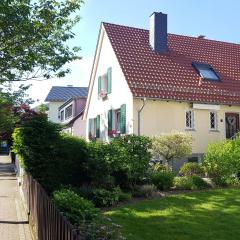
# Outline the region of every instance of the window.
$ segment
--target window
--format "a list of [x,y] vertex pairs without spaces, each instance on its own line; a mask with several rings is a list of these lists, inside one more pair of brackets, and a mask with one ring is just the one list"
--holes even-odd
[[89,120],[88,130],[89,132],[89,139],[93,139],[101,137],[100,136],[100,116],[99,114],[96,118],[90,119]]
[[98,94],[101,98],[105,98],[107,95],[111,93],[112,77],[112,68],[108,68],[106,73],[101,76],[98,77]]
[[193,110],[189,110],[185,112],[185,125],[186,129],[194,129],[194,114]]
[[210,120],[209,118],[210,122],[210,130],[217,130],[217,113],[215,112],[210,112],[210,116],[209,114]]
[[89,119],[89,134],[90,132],[89,137],[91,139],[96,137],[96,118],[94,119]]
[[192,64],[193,66],[201,77],[205,79],[205,80],[220,81],[220,79],[218,75],[215,70],[211,67],[211,65],[204,63],[193,62]]
[[125,134],[126,132],[126,104],[122,104],[120,108],[115,110],[112,110],[112,109],[108,111],[108,135],[111,136],[119,135],[121,132],[121,134]]
[[118,109],[114,111],[114,129],[118,132],[120,132],[120,128],[121,114],[120,109]]
[[101,90],[102,92],[107,93],[107,88],[108,84],[107,79],[108,81],[107,76],[107,74],[104,74],[101,78]]
[[65,119],[67,119],[71,117],[72,117],[73,113],[73,105],[72,104],[70,105],[67,107],[66,106],[65,113]]

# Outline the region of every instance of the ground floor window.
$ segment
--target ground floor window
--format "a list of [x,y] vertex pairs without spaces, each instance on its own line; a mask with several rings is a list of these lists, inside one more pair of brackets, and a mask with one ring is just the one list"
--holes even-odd
[[212,113],[211,111],[209,116],[211,118],[209,119],[210,121],[210,130],[217,130],[217,113],[212,111]]
[[193,110],[189,110],[185,112],[185,125],[186,129],[194,129],[194,114]]

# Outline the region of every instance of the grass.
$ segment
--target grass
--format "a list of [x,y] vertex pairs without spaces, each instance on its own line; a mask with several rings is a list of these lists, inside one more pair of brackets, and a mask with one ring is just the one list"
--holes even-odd
[[157,240],[161,239],[166,240],[224,240],[240,239],[240,189],[220,189],[218,190],[211,190],[171,196],[165,198],[159,199],[141,201],[134,204],[130,204],[123,207],[116,208],[106,213],[105,214],[112,218],[114,222],[121,225],[123,234],[129,240]]

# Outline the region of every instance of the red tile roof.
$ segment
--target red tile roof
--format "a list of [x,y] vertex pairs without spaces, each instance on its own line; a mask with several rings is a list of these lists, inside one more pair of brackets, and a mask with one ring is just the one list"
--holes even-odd
[[[236,44],[192,37],[168,34],[168,42],[169,52],[166,54],[158,54],[153,51],[149,44],[149,31],[147,30],[106,23],[103,23],[104,27],[110,40],[123,72],[134,97],[144,97],[207,103],[240,104],[240,45]],[[191,66],[193,61],[202,62],[210,64],[219,75],[222,81],[220,82],[201,80],[195,69]]]

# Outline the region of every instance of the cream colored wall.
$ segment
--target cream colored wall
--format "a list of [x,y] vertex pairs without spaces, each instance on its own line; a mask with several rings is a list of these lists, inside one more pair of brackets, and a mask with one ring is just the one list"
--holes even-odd
[[[216,111],[217,113],[217,117],[218,131],[209,131],[209,112],[212,110],[204,110],[194,109],[194,130],[185,130],[185,111],[191,109],[191,105],[189,103],[171,102],[156,100],[147,100],[144,108],[141,114],[141,135],[151,136],[160,134],[170,132],[174,130],[190,133],[193,137],[194,140],[193,145],[193,153],[202,153],[206,152],[207,147],[208,143],[213,142],[219,141],[225,139],[225,112],[231,112],[240,113],[240,106],[229,106],[221,105],[220,110]],[[138,115],[137,113],[141,106],[143,102],[139,99],[134,99],[133,104],[133,111],[134,133],[137,134],[138,132]]]
[[[100,115],[100,138],[105,141],[108,141],[108,110],[113,109],[119,109],[122,104],[126,104],[126,130],[127,134],[131,134],[133,131],[133,99],[132,94],[128,86],[115,54],[111,45],[108,37],[106,34],[104,29],[102,28],[98,44],[98,50],[96,56],[92,73],[92,79],[90,80],[89,91],[90,92],[88,96],[87,104],[90,104],[87,108],[86,115],[84,119],[86,119],[86,135],[88,138],[88,123],[89,118],[94,118],[98,115]],[[112,91],[108,96],[106,100],[102,100],[102,99],[98,97],[98,77],[106,73],[109,67],[112,67]]]
[[60,123],[60,119],[58,117],[58,108],[65,102],[49,102],[49,106],[48,117],[49,120],[56,123]]

